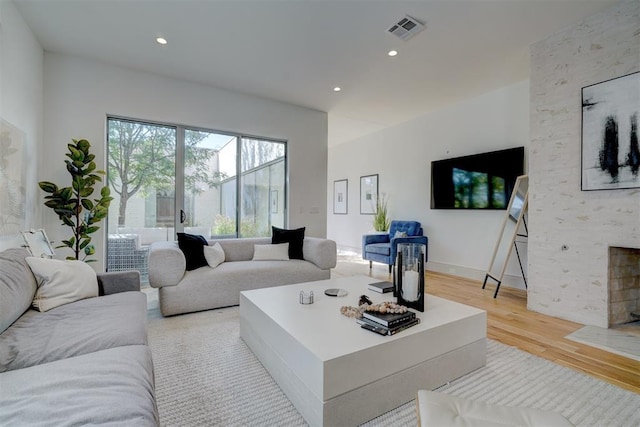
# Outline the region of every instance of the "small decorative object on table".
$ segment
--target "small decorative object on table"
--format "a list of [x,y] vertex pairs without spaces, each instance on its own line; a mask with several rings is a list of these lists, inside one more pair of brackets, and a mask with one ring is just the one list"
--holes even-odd
[[327,289],[324,291],[325,295],[329,296],[338,297],[343,297],[348,295],[347,291],[343,289],[333,288],[329,288],[331,289]]
[[359,306],[366,305],[364,304],[371,305],[372,305],[372,301],[371,300],[368,296],[363,294],[363,295],[360,296],[359,302]]
[[307,292],[303,291],[300,291],[299,298],[299,303],[304,305],[313,304],[314,302],[314,292],[312,291]]
[[383,314],[403,314],[408,312],[407,307],[401,305],[391,301],[386,301],[379,304],[373,305],[369,305],[365,306],[365,312],[371,312]]
[[358,319],[362,318],[362,314],[368,306],[372,305],[372,301],[365,295],[361,295],[359,300],[358,307],[346,306],[341,307],[340,311],[344,316]]
[[394,283],[398,304],[413,308],[424,313],[424,264],[425,244],[401,243],[398,246],[398,251],[396,259],[396,274],[394,274]]
[[362,307],[342,306],[340,309],[341,314],[347,317],[354,318],[358,319],[362,317],[362,313],[363,309]]

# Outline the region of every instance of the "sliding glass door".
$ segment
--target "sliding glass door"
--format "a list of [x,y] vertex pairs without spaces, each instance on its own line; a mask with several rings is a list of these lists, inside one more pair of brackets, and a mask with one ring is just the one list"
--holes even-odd
[[252,138],[241,138],[241,179],[240,192],[242,201],[240,205],[240,214],[241,220],[240,237],[271,236],[271,226],[284,227],[285,175],[285,144]]
[[[223,185],[231,177],[235,177],[237,165],[236,155],[237,137],[208,131],[185,129],[184,172],[184,188],[182,225],[189,233],[203,235],[208,238],[235,237],[237,228],[236,223],[235,205],[230,205],[223,198]],[[232,201],[235,204],[235,196]]]
[[270,236],[272,225],[284,227],[286,223],[286,144],[283,142],[186,127],[149,123],[119,118],[109,118],[107,122],[108,132],[108,156],[107,179],[114,198],[110,208],[108,220],[107,269],[111,271],[138,269],[146,281],[148,245],[156,241],[173,241],[179,231],[214,238]]
[[[271,226],[284,227],[285,221],[285,144],[281,142],[186,129],[185,163],[192,166],[184,168],[184,207],[185,211],[184,222],[185,227],[196,227],[195,234],[203,234],[208,231],[212,238],[247,237],[271,236]],[[200,159],[208,149],[215,153],[208,158],[208,163],[203,170]],[[239,164],[241,173],[237,173]]]

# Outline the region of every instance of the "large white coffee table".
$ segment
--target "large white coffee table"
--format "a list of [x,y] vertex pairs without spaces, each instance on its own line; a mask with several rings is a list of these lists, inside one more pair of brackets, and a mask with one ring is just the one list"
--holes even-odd
[[[342,305],[356,306],[361,294],[367,294],[374,303],[392,299],[391,294],[380,294],[368,290],[366,285],[378,280],[363,276],[357,276],[247,291],[240,293],[240,335],[297,409],[311,426],[347,426],[358,425],[414,399],[418,389],[433,389],[470,372],[486,364],[486,312],[478,309],[430,295],[425,296],[425,313],[418,313],[422,323],[391,336],[382,336],[363,329],[352,319],[339,314]],[[299,304],[299,290],[314,290],[315,302],[310,305]],[[350,293],[345,297],[328,297],[322,292],[329,288],[342,288]]]

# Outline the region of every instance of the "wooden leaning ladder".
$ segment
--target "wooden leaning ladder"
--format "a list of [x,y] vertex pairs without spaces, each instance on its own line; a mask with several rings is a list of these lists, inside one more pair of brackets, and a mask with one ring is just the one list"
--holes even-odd
[[[509,203],[493,253],[489,266],[486,272],[482,288],[485,289],[489,277],[498,283],[493,297],[496,298],[506,270],[508,261],[511,255],[513,248],[515,248],[517,256],[526,289],[527,285],[526,277],[517,245],[517,237],[528,238],[528,231],[525,216],[528,206],[528,175],[523,175],[518,177],[511,195]],[[499,275],[494,275],[492,271],[495,263],[498,251],[501,245],[506,226],[509,219],[515,220],[516,224],[510,240],[508,250],[501,269]],[[522,200],[522,207],[517,214],[517,219],[513,214],[512,208],[516,202]],[[518,232],[523,225],[525,231],[524,235]]]

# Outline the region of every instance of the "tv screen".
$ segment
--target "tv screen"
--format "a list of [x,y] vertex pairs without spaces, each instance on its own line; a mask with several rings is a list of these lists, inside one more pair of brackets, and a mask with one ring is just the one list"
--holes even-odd
[[506,209],[517,177],[524,174],[524,146],[510,149],[435,161],[431,164],[431,209]]

